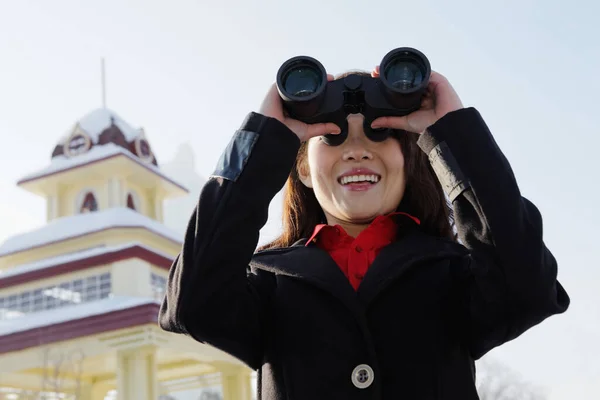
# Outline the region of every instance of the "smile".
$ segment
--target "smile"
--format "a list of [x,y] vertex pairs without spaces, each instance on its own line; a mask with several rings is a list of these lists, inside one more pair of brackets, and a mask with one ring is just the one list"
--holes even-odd
[[375,184],[380,181],[380,176],[375,174],[370,175],[348,175],[340,177],[338,180],[339,184],[346,185],[356,183],[364,183]]

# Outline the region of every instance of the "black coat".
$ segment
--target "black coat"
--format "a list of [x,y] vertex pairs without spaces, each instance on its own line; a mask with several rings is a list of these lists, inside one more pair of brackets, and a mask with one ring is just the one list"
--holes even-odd
[[449,113],[420,136],[418,144],[427,154],[438,177],[453,204],[460,243],[425,235],[416,228],[403,231],[399,239],[381,251],[356,292],[327,252],[301,241],[292,247],[255,253],[260,228],[266,223],[269,202],[285,183],[300,144],[296,136],[278,121],[252,113],[227,147],[212,178],[204,186],[186,234],[182,251],[172,266],[166,296],[159,317],[163,329],[184,334],[228,352],[259,372],[259,398],[295,400],[328,399],[352,399],[476,400],[474,360],[515,337],[552,315],[566,311],[570,298],[557,281],[557,263],[542,241],[542,218],[534,205],[521,196],[510,167],[477,111],[471,108]]

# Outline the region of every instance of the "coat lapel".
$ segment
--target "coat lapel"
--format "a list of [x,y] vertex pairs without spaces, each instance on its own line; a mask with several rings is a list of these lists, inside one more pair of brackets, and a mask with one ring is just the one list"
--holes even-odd
[[433,262],[446,258],[466,255],[468,251],[464,246],[444,239],[429,236],[415,230],[384,248],[379,254],[369,268],[358,289],[358,294],[362,303],[366,305],[370,303],[393,282],[409,271],[426,262]]
[[369,268],[357,291],[353,289],[347,278],[327,252],[315,246],[305,246],[305,240],[299,242],[290,247],[279,249],[274,249],[256,253],[251,262],[252,267],[301,280],[330,293],[341,301],[353,312],[360,312],[394,281],[401,278],[405,273],[425,262],[430,262],[453,256],[459,256],[467,254],[468,250],[461,245],[447,240],[431,237],[417,231],[412,231],[399,240],[389,245],[382,250]]
[[304,281],[325,291],[336,297],[354,312],[361,309],[357,294],[349,282],[347,278],[327,252],[315,246],[304,246],[305,241],[301,241],[291,247],[280,249],[275,249],[257,253],[252,260],[251,265],[253,267],[280,275],[284,275]]

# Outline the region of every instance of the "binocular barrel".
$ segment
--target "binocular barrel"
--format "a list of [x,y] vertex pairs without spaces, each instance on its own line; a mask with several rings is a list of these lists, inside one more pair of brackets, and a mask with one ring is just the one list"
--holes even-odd
[[287,60],[278,70],[276,83],[286,111],[293,117],[307,123],[326,122],[335,122],[350,113],[361,112],[370,120],[386,115],[395,116],[405,115],[419,108],[422,96],[427,88],[431,72],[430,63],[424,54],[414,48],[402,47],[390,51],[381,61],[379,79],[356,74],[347,76],[342,80],[328,82],[326,70],[318,60],[307,56],[299,56]]

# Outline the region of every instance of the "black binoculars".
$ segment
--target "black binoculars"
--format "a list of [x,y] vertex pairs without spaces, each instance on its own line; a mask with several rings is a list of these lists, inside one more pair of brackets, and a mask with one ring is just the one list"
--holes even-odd
[[327,122],[332,122],[339,126],[342,132],[338,135],[324,135],[323,140],[330,145],[340,145],[347,136],[347,115],[359,113],[364,115],[364,131],[368,138],[375,141],[385,140],[391,133],[389,129],[372,129],[371,124],[375,119],[384,116],[404,116],[420,108],[422,99],[428,85],[431,72],[430,63],[424,54],[414,48],[402,47],[390,51],[381,61],[379,78],[357,74],[350,74],[339,80],[328,81],[326,70],[318,60],[307,56],[300,56],[289,59],[280,68],[277,74],[276,84],[285,110],[291,117],[309,124]]

